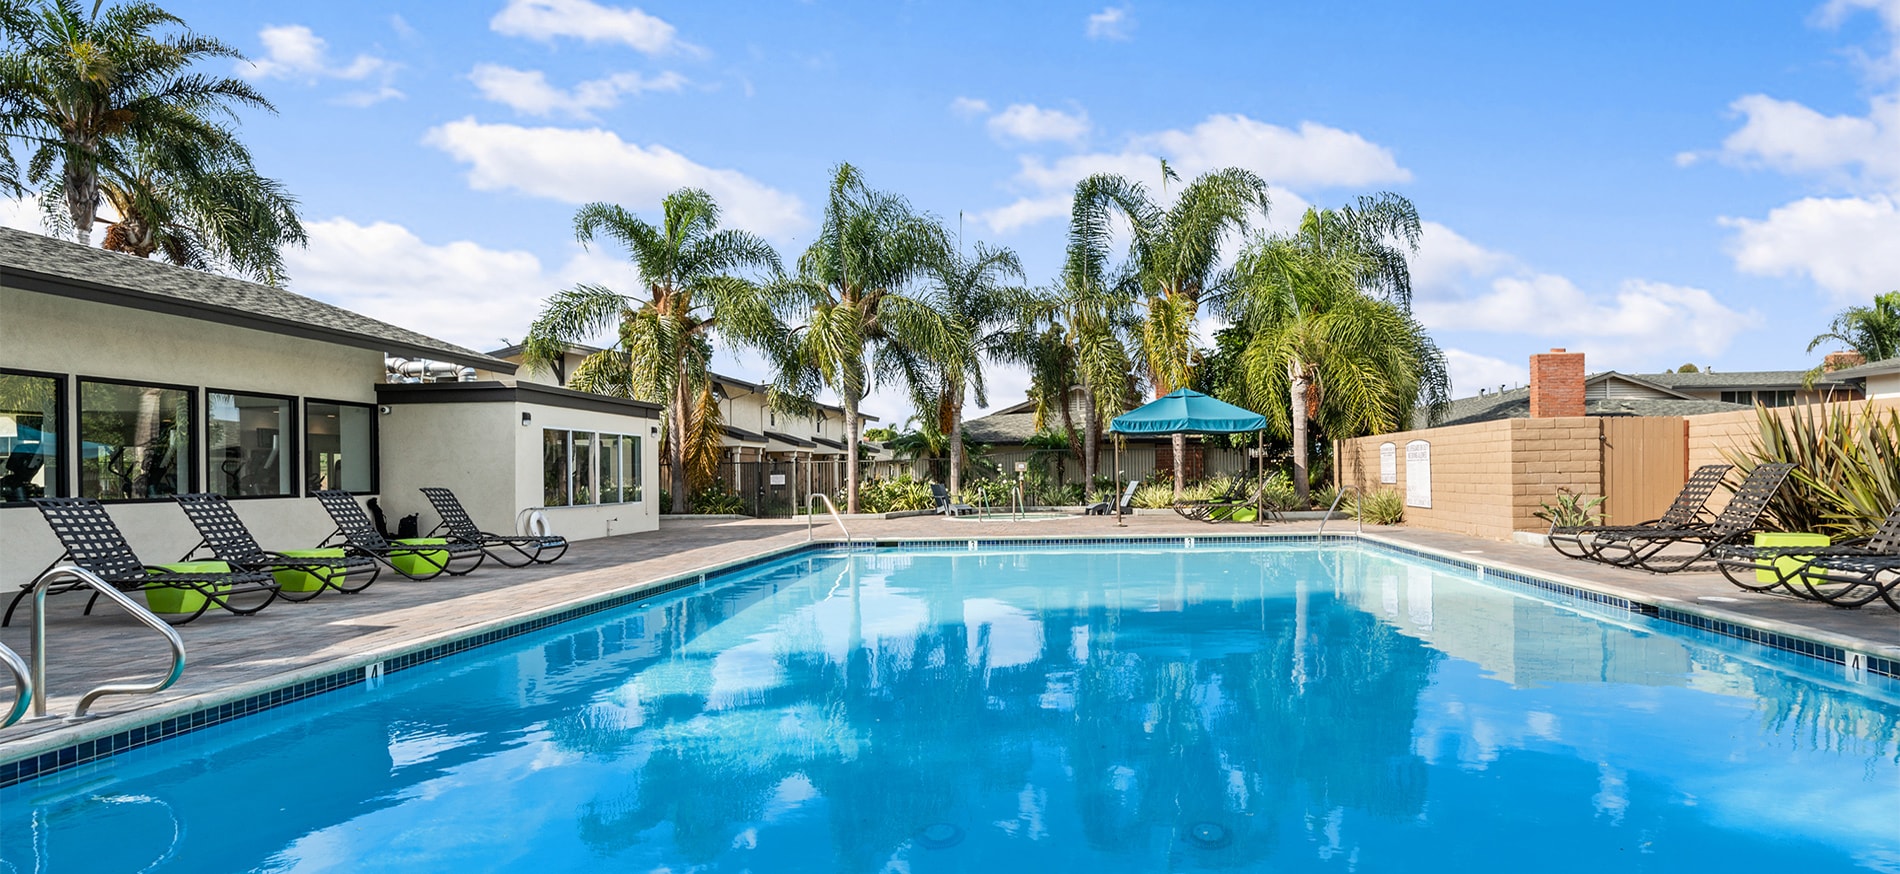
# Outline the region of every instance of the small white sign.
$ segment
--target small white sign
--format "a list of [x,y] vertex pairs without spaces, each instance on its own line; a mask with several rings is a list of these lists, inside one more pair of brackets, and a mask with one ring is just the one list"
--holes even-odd
[[1395,444],[1391,442],[1385,442],[1380,445],[1380,482],[1386,484],[1395,484],[1397,480],[1397,449]]
[[1406,471],[1405,502],[1408,507],[1431,508],[1431,471],[1430,446],[1428,442],[1423,440],[1409,441],[1406,447]]
[[1014,462],[1014,471],[1020,473],[1026,472],[1027,468],[1027,463],[1022,461]]
[[769,474],[769,484],[773,486],[782,486],[786,484],[787,478],[785,474]]

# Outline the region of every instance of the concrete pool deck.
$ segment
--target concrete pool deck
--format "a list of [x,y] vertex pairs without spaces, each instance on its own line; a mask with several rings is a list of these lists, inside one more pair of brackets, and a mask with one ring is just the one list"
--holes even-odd
[[[511,570],[487,565],[470,576],[415,583],[386,572],[376,585],[358,596],[327,594],[307,603],[277,603],[252,618],[213,613],[178,629],[187,647],[188,670],[174,687],[154,695],[104,698],[93,707],[100,718],[73,724],[57,718],[25,722],[0,731],[0,764],[176,717],[229,701],[362,667],[392,656],[654,585],[669,579],[797,547],[807,540],[806,522],[802,520],[668,521],[656,532],[581,542],[559,564]],[[1839,610],[1799,599],[1742,592],[1714,572],[1659,576],[1563,559],[1547,548],[1397,527],[1366,530],[1368,537],[1459,560],[1473,561],[1648,604],[1664,603],[1713,620],[1835,645],[1880,658],[1900,660],[1900,615],[1878,603],[1857,611]],[[155,678],[166,669],[166,648],[153,632],[106,605],[91,616],[80,615],[87,598],[72,594],[48,599],[48,711],[68,715],[84,691],[107,682]],[[1267,526],[1203,524],[1168,515],[1139,515],[1118,528],[1113,517],[1073,517],[1022,525],[953,523],[937,517],[849,520],[851,533],[858,541],[901,539],[1198,537],[1314,533],[1319,523],[1299,522]],[[23,604],[11,627],[0,629],[0,641],[26,655],[30,604]],[[828,523],[816,532],[821,539],[838,538],[838,528]],[[1328,533],[1352,532],[1352,523],[1333,522]]]

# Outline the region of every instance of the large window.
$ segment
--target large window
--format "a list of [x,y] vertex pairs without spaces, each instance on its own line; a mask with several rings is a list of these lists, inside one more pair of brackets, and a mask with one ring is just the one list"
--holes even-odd
[[565,506],[569,504],[570,485],[568,451],[569,432],[565,430],[543,429],[544,468],[544,507]]
[[61,378],[29,374],[0,373],[0,502],[17,502],[35,498],[63,495],[64,483],[57,448],[63,382]]
[[192,390],[178,388],[81,380],[79,387],[79,456],[80,496],[109,500],[156,499],[191,490],[191,460],[195,457],[191,436]]
[[211,391],[207,393],[207,491],[230,497],[274,497],[295,496],[294,467],[294,400],[286,398]]
[[374,492],[376,487],[374,408],[366,405],[316,401],[308,401],[306,405],[305,442],[304,446],[305,464],[304,476],[312,489],[342,489],[355,493]]
[[544,480],[544,505],[548,507],[638,502],[643,499],[640,478],[640,437],[628,435],[548,429],[543,430]]

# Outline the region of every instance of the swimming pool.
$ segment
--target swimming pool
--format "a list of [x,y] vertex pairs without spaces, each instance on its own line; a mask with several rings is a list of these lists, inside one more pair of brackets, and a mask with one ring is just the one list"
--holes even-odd
[[1849,684],[1835,666],[1482,581],[1473,573],[1367,546],[1214,546],[1192,548],[955,548],[803,553],[736,573],[730,581],[566,623],[0,791],[0,871],[866,871],[1441,870],[1900,871],[1900,689],[1885,678]]

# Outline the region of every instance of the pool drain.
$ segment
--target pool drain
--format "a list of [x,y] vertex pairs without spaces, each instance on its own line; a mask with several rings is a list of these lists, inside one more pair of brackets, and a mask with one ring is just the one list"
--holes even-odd
[[1218,849],[1226,846],[1232,842],[1232,833],[1228,828],[1217,823],[1204,821],[1191,825],[1187,833],[1188,840],[1201,848]]
[[955,824],[939,822],[928,825],[918,830],[915,836],[915,841],[919,846],[929,849],[945,849],[959,844],[963,839],[965,834],[963,829]]

